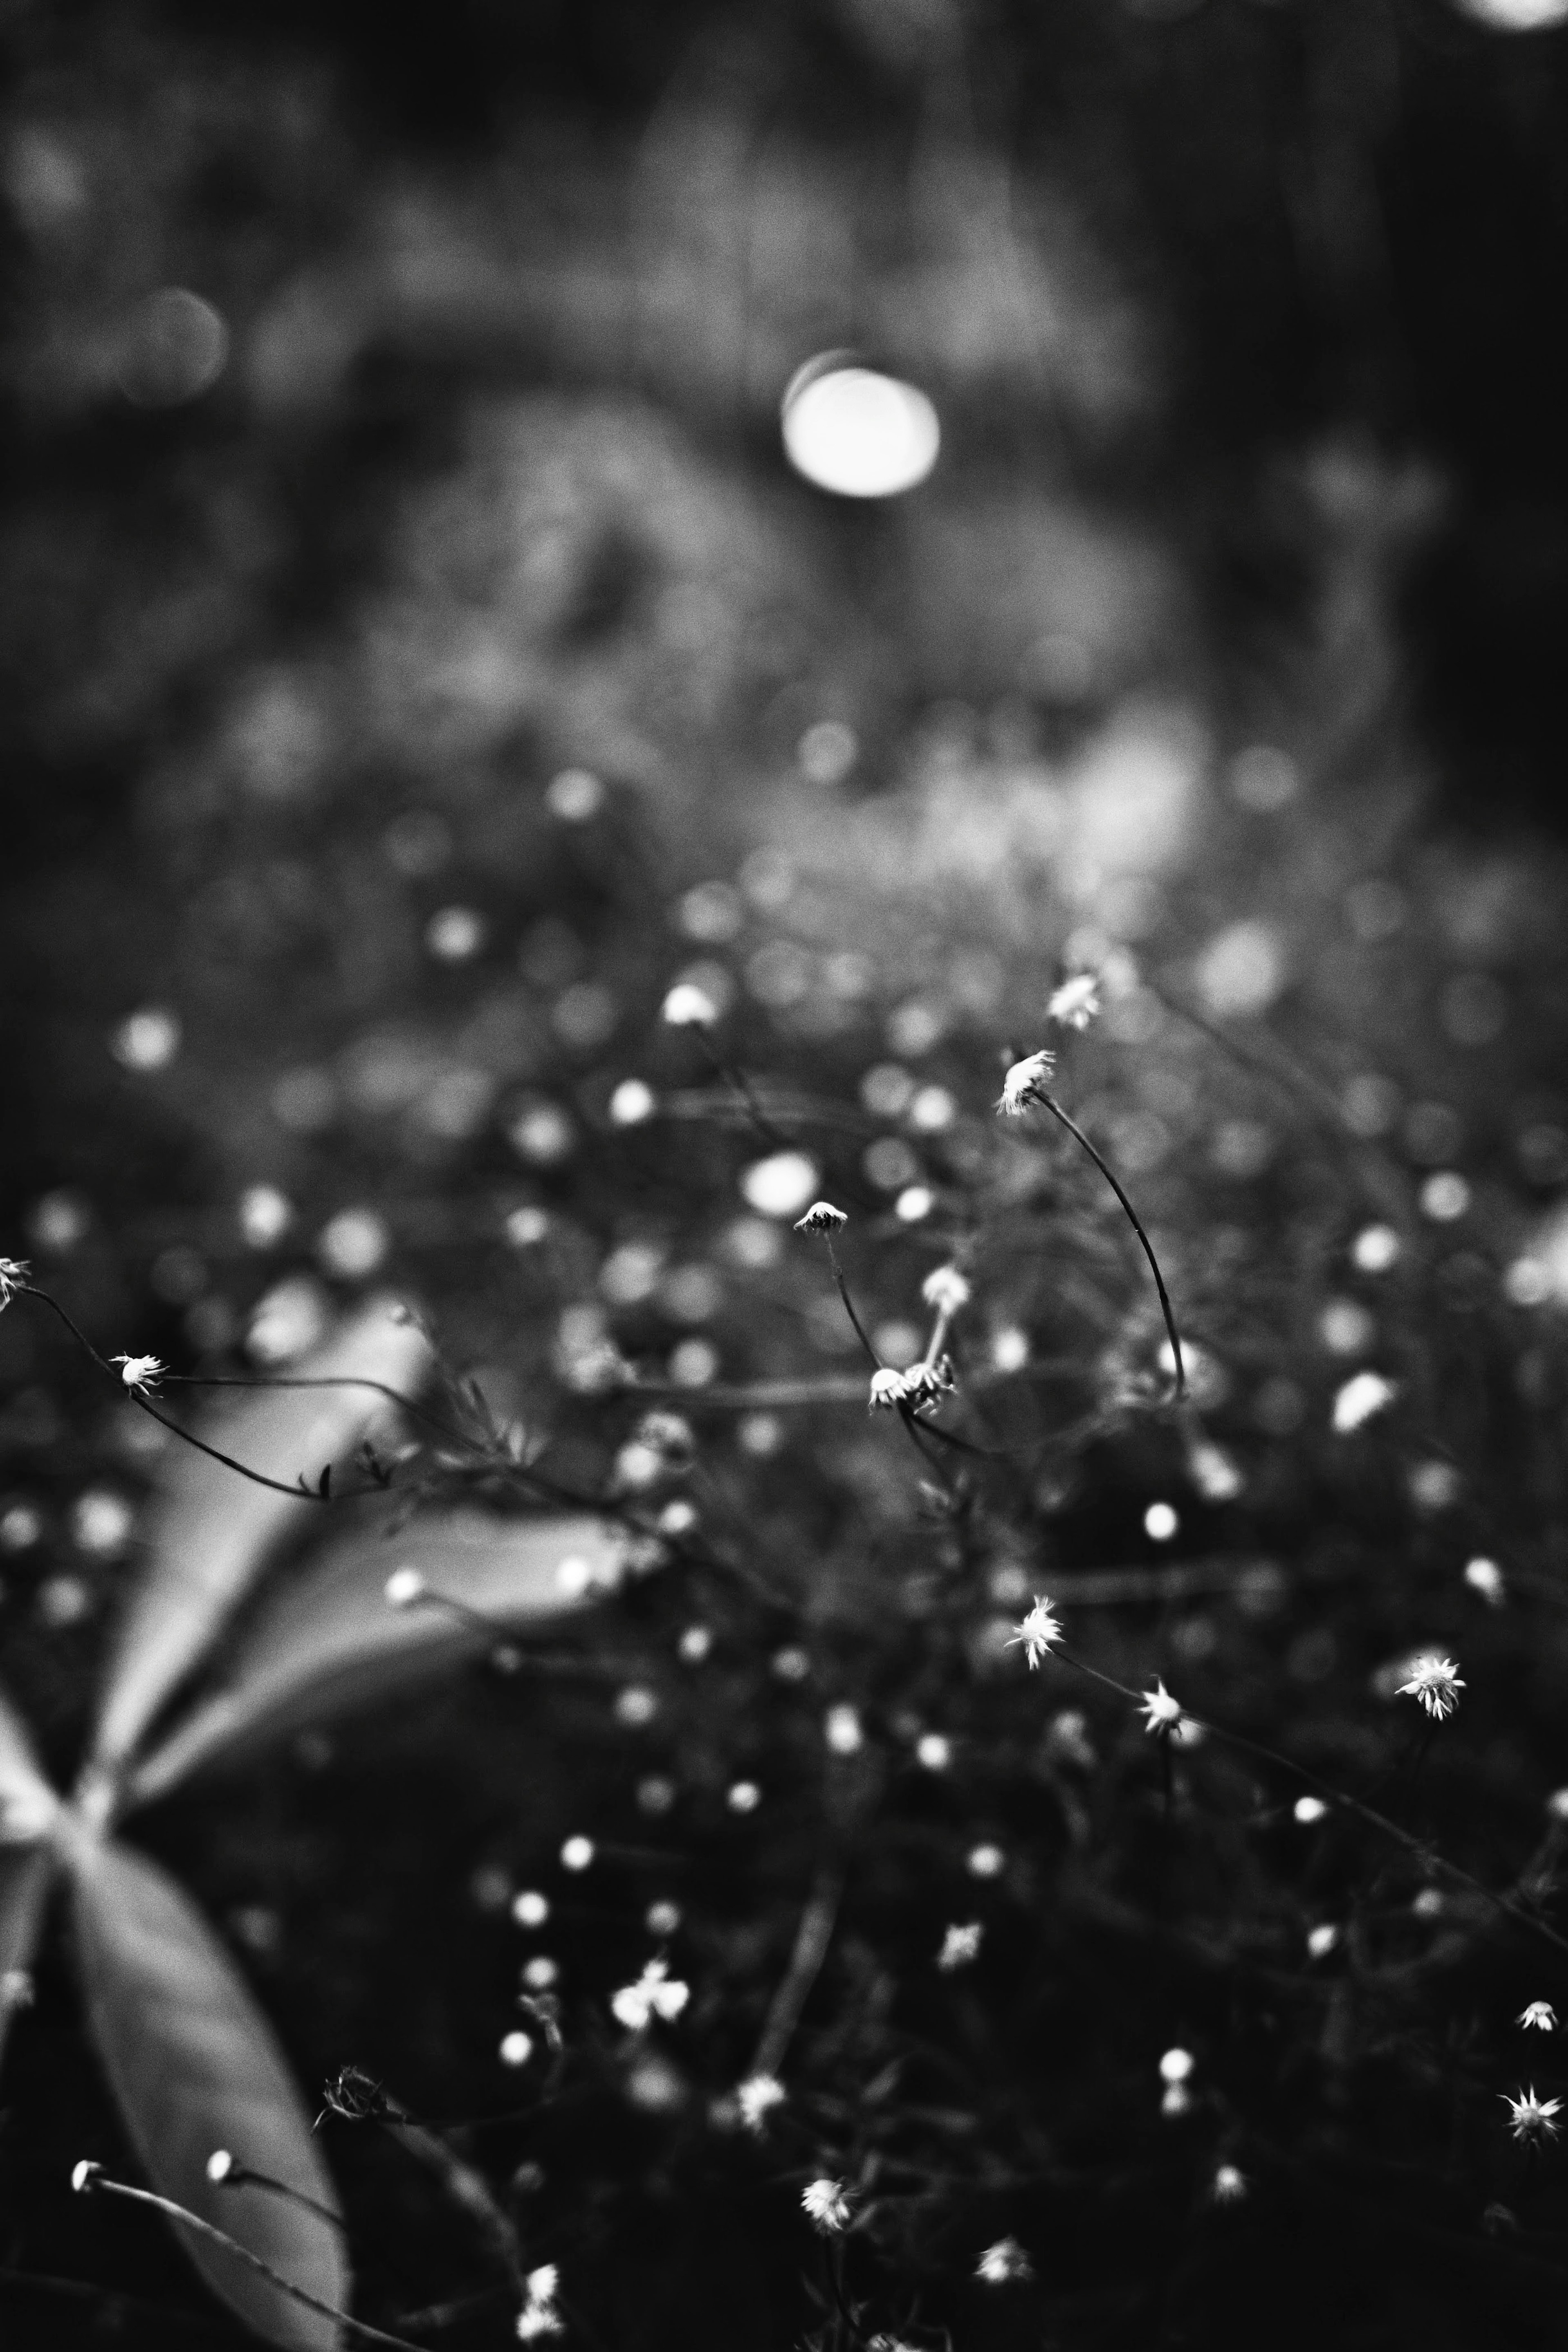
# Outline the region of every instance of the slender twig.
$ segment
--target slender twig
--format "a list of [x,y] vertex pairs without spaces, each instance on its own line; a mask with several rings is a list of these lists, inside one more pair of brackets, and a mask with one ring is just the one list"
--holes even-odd
[[1131,1201],[1113,1170],[1084,1132],[1048,1092],[1040,1091],[1035,1097],[1072,1137],[1093,1161],[1110,1185],[1139,1242],[1152,1272],[1173,1353],[1176,1377],[1176,1399],[1179,1402],[1186,1395],[1186,1379],[1181,1342],[1166,1287],[1155,1250]]
[[84,2179],[84,2187],[148,2207],[218,2246],[247,2266],[289,2299],[343,2327],[359,2339],[393,2348],[393,2352],[418,2352],[405,2338],[389,2334],[356,2318],[284,2277],[259,2256],[205,2219],[164,2196],[122,2183],[95,2169]]
[[873,1369],[882,1370],[882,1360],[861,1319],[852,1298],[831,1233],[825,1236],[828,1255],[834,1280],[850,1321],[860,1342]]
[[752,2075],[778,2076],[797,2024],[825,1959],[837,1918],[843,1885],[842,1869],[830,1864],[821,1869],[802,1913],[788,1969],[773,1997],[749,2071]]

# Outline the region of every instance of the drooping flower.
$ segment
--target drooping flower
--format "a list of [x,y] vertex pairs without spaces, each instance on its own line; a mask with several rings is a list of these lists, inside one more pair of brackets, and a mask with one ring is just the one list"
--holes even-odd
[[1032,2276],[1032,2265],[1027,2253],[1015,2238],[1008,2235],[983,2251],[977,2259],[975,2276],[985,2283],[997,2285],[1027,2280]]
[[795,1231],[810,1234],[831,1234],[849,1222],[846,1213],[823,1199],[811,1203],[793,1225]]
[[166,1369],[156,1356],[133,1356],[121,1353],[111,1357],[110,1360],[121,1366],[120,1376],[125,1388],[133,1394],[149,1395],[158,1385]]
[[1563,2104],[1558,2098],[1541,2100],[1532,2088],[1521,2091],[1517,2097],[1500,2094],[1511,2109],[1510,2127],[1514,2137],[1521,2141],[1555,2137],[1561,2127],[1555,2120]]
[[1149,1733],[1169,1735],[1182,1720],[1182,1710],[1179,1703],[1166,1690],[1161,1678],[1157,1678],[1154,1689],[1146,1693],[1141,1703],[1141,1710],[1145,1717],[1145,1728]]
[[1550,2032],[1555,2030],[1557,2021],[1552,2004],[1544,2000],[1536,2000],[1528,2004],[1517,2020],[1518,2026]]
[[1048,1016],[1067,1027],[1082,1031],[1097,1016],[1101,1009],[1096,976],[1087,971],[1071,975],[1056,989],[1049,1001]]
[[1001,1094],[995,1107],[1004,1116],[1019,1117],[1031,1104],[1044,1099],[1054,1066],[1055,1055],[1047,1049],[1040,1049],[1010,1066],[1005,1074]]
[[1396,1695],[1413,1696],[1438,1721],[1457,1707],[1458,1692],[1466,1686],[1458,1676],[1456,1662],[1433,1654],[1424,1654],[1412,1662],[1411,1679],[1398,1686]]
[[1023,1645],[1030,1669],[1037,1667],[1043,1657],[1062,1636],[1062,1624],[1053,1614],[1050,1598],[1037,1595],[1030,1611],[1009,1636],[1004,1646]]
[[748,2077],[737,2087],[736,2099],[742,2125],[748,2130],[758,2135],[764,2131],[768,2115],[786,2099],[786,2094],[781,2084],[773,2075],[759,2074]]
[[872,1374],[869,1391],[869,1411],[894,1410],[907,1401],[907,1391],[904,1375],[883,1366]]
[[802,2193],[801,2204],[813,2227],[825,2235],[838,2234],[847,2228],[852,2217],[852,2202],[842,2182],[835,2179],[821,2178],[810,2182]]
[[620,1989],[612,1996],[611,2008],[618,2021],[633,2033],[645,2031],[653,2016],[671,2022],[683,2012],[689,1998],[689,1988],[685,1982],[669,1979],[667,1966],[661,1958],[649,1960],[636,1983]]

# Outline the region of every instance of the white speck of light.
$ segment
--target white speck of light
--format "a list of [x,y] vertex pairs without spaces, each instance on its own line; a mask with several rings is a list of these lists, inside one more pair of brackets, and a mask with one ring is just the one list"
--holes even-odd
[[781,415],[784,447],[795,469],[814,485],[842,496],[871,499],[898,495],[920,484],[934,469],[940,446],[940,425],[932,402],[914,386],[856,362],[848,353],[835,353],[814,359],[794,375],[784,395]]

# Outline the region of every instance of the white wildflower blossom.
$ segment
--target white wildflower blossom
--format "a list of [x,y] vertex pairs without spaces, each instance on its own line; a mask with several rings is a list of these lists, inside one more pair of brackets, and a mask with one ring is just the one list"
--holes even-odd
[[208,2181],[217,2186],[227,2180],[235,2169],[235,2158],[229,2150],[221,2147],[213,2151],[206,2161],[205,2172]]
[[160,1359],[152,1355],[134,1356],[120,1353],[109,1360],[121,1367],[120,1376],[125,1388],[132,1393],[147,1394],[156,1388],[162,1377],[165,1369]]
[[1169,1735],[1182,1720],[1181,1705],[1166,1691],[1162,1679],[1157,1678],[1154,1689],[1146,1693],[1140,1704],[1145,1719],[1145,1728],[1148,1733]]
[[1411,1678],[1397,1687],[1396,1695],[1415,1696],[1434,1718],[1441,1720],[1457,1707],[1458,1692],[1466,1686],[1458,1675],[1456,1662],[1432,1654],[1424,1654],[1412,1662]]
[[1001,1094],[994,1108],[1004,1116],[1019,1117],[1031,1104],[1044,1099],[1054,1066],[1055,1055],[1048,1050],[1041,1049],[1011,1065],[1005,1074]]
[[1510,2128],[1517,2140],[1554,2137],[1561,2127],[1555,2120],[1563,2103],[1557,2098],[1540,2100],[1532,2087],[1514,2096],[1500,2095],[1511,2109]]
[[955,1381],[949,1358],[945,1356],[935,1361],[923,1360],[910,1367],[902,1376],[904,1398],[917,1410],[933,1405],[955,1388]]
[[1330,1922],[1322,1922],[1312,1927],[1307,1936],[1307,1947],[1310,1957],[1314,1959],[1325,1958],[1338,1946],[1341,1932],[1339,1925]]
[[981,1922],[971,1922],[947,1925],[936,1964],[939,1970],[947,1974],[976,1961],[980,1949],[984,1932]]
[[1536,2000],[1528,2004],[1516,2021],[1519,2026],[1548,2032],[1555,2030],[1557,2021],[1553,2006],[1546,2000]]
[[827,1746],[833,1753],[847,1756],[858,1752],[863,1745],[863,1732],[858,1710],[849,1703],[841,1703],[829,1709],[824,1723],[824,1736]]
[[1087,972],[1079,972],[1069,977],[1053,992],[1048,1004],[1048,1016],[1066,1027],[1082,1031],[1097,1016],[1101,1009],[1096,975]]
[[786,2094],[781,2084],[772,2074],[758,2074],[747,2078],[737,2087],[736,2101],[742,2124],[748,2130],[758,2136],[765,2130],[768,2115],[785,2101]]
[[614,1992],[610,2004],[617,2021],[630,2032],[644,2032],[654,2016],[671,2022],[682,2013],[689,2000],[689,1988],[684,1981],[669,1979],[667,1965],[658,1958],[648,1962],[637,1981]]
[[559,2271],[555,2264],[544,2264],[528,2273],[525,2282],[526,2301],[516,2323],[516,2333],[519,2340],[528,2341],[561,2333],[563,2325],[555,2305],[559,2285]]
[[820,2178],[808,2184],[801,2196],[802,2207],[813,2226],[823,2235],[837,2235],[847,2228],[852,2217],[852,2202],[842,2182],[835,2179]]
[[677,1027],[693,1026],[706,1028],[712,1026],[718,1018],[718,1009],[708,993],[693,982],[681,982],[671,987],[664,1000],[661,1017],[669,1025]]
[[829,1234],[848,1223],[846,1213],[823,1199],[813,1202],[794,1223],[794,1231],[810,1234]]
[[1023,1645],[1030,1668],[1035,1668],[1062,1635],[1062,1625],[1052,1612],[1052,1606],[1048,1597],[1036,1596],[1032,1607],[1009,1637],[1004,1646]]
[[956,1265],[948,1264],[937,1267],[926,1276],[922,1285],[922,1297],[926,1304],[939,1313],[951,1316],[969,1302],[971,1295],[970,1285]]
[[1336,1391],[1332,1412],[1332,1426],[1336,1434],[1353,1434],[1392,1403],[1397,1392],[1393,1383],[1374,1370],[1364,1370],[1355,1374]]
[[30,1267],[28,1263],[0,1255],[0,1311],[9,1304],[17,1288],[30,1280]]
[[1498,1563],[1487,1558],[1475,1558],[1468,1562],[1463,1572],[1465,1583],[1492,1606],[1501,1606],[1506,1597],[1505,1580]]
[[1211,2185],[1211,2194],[1216,2203],[1237,2203],[1248,2196],[1249,2185],[1245,2175],[1234,2164],[1223,2163],[1217,2168]]
[[75,2193],[83,2193],[89,2189],[92,2182],[102,2171],[103,2168],[92,2160],[82,2159],[73,2167],[70,2176],[70,2186]]
[[894,1410],[907,1401],[907,1391],[904,1375],[883,1366],[871,1375],[868,1410]]
[[1028,2255],[1014,2237],[1008,2236],[995,2242],[981,2252],[977,2262],[975,2276],[987,2284],[996,2285],[1027,2280],[1032,2276],[1032,2266]]
[[425,1580],[420,1572],[412,1567],[405,1566],[394,1570],[388,1577],[383,1587],[383,1599],[388,1608],[403,1609],[412,1606],[424,1596],[426,1590]]
[[1195,2062],[1192,2053],[1182,2046],[1173,2046],[1163,2053],[1159,2063],[1159,2071],[1163,2081],[1167,2084],[1184,2082],[1188,2079],[1194,2071]]

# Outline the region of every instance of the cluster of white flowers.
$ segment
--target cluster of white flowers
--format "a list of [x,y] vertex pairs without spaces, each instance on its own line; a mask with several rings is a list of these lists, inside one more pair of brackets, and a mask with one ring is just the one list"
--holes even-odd
[[690,1988],[683,1981],[670,1979],[666,1963],[656,1958],[647,1963],[636,1982],[617,1990],[612,1997],[611,2008],[618,2021],[632,2032],[644,2032],[654,2016],[671,2022],[686,2008]]
[[557,2307],[559,2272],[555,2264],[545,2264],[528,2273],[525,2281],[526,2300],[516,2322],[516,2334],[519,2340],[528,2341],[562,2332],[563,2324]]

